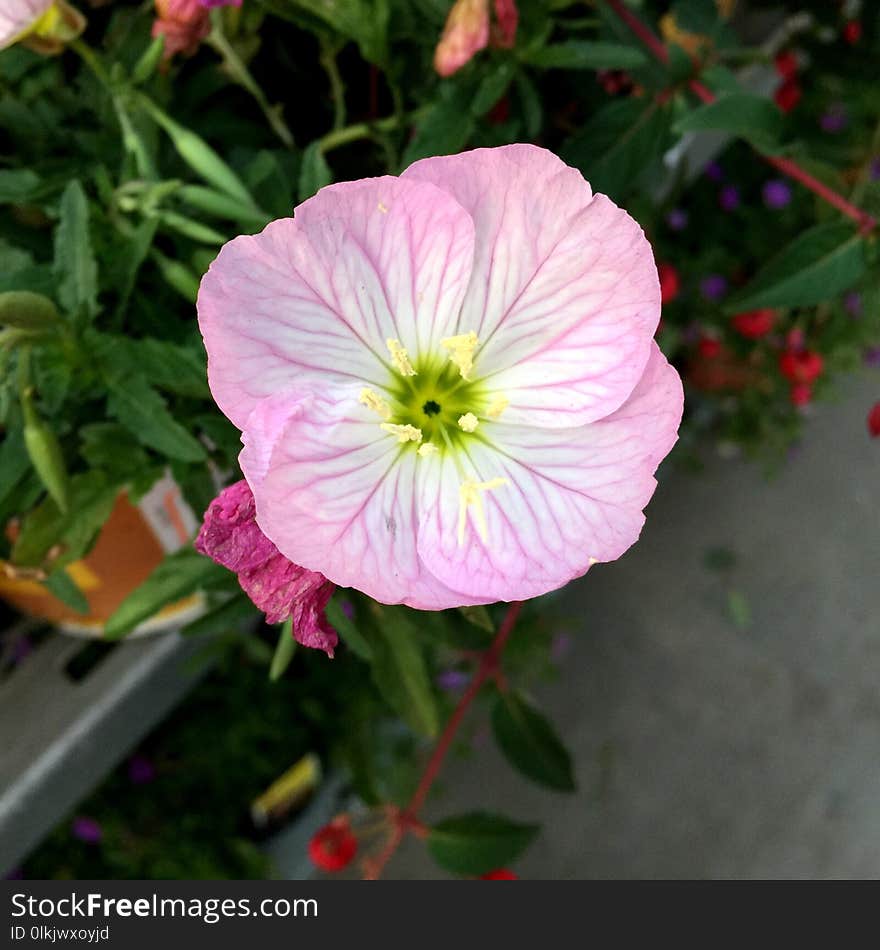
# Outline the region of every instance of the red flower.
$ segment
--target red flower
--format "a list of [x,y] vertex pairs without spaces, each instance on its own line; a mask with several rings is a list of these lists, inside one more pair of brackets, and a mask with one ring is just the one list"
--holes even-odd
[[843,37],[848,44],[855,45],[860,41],[862,34],[862,26],[859,20],[852,20],[847,22],[843,30]]
[[765,308],[737,314],[732,318],[733,327],[739,334],[749,339],[758,339],[766,335],[772,330],[775,321],[776,313],[772,308]]
[[340,871],[350,864],[357,852],[357,840],[351,830],[347,816],[336,819],[318,830],[309,842],[308,851],[311,861],[321,870],[332,873]]
[[[518,876],[512,871],[506,868],[501,868],[489,872],[481,876],[480,880],[518,880]],[[878,404],[878,408],[880,408],[880,404]]]
[[720,341],[711,337],[703,337],[699,342],[697,348],[699,355],[705,359],[715,359],[721,354],[722,348]]
[[880,401],[878,401],[869,412],[867,420],[868,431],[872,437],[880,437]]
[[661,302],[664,304],[672,302],[678,295],[680,288],[680,279],[677,271],[671,264],[663,263],[658,264],[658,273],[661,291]]
[[823,370],[823,357],[815,351],[804,349],[795,351],[787,350],[780,355],[779,364],[782,375],[793,384],[805,384],[809,386],[820,376]]
[[798,407],[806,405],[812,400],[812,388],[809,384],[803,383],[794,383],[790,389],[790,399],[793,405]]
[[774,97],[776,103],[782,112],[789,113],[796,107],[802,96],[802,90],[796,78],[792,78],[785,81],[776,91]]
[[792,80],[797,74],[799,67],[797,55],[791,49],[777,53],[774,62],[777,73],[785,80]]

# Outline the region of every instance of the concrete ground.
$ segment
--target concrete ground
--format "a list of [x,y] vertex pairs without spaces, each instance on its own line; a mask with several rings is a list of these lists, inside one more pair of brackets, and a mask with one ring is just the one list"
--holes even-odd
[[[544,790],[515,775],[488,744],[477,762],[452,761],[445,774],[444,793],[427,812],[435,817],[483,807],[543,824],[543,834],[515,867],[527,878],[880,878],[880,442],[867,437],[866,410],[880,395],[880,373],[848,383],[837,404],[817,406],[799,455],[770,482],[754,464],[716,459],[701,476],[667,471],[652,503],[641,541],[619,562],[598,568],[566,591],[562,607],[581,620],[559,681],[537,692],[575,757],[580,791],[570,796]],[[389,867],[389,878],[441,877],[418,842],[410,842]],[[722,570],[707,568],[706,552],[720,547],[735,553],[735,563]]]

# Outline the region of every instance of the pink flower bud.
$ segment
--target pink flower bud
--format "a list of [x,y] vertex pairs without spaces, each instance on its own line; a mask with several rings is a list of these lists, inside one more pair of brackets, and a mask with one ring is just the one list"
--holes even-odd
[[450,12],[440,41],[435,51],[434,64],[437,73],[444,77],[450,76],[463,66],[480,50],[486,47],[489,41],[489,0],[457,0]]

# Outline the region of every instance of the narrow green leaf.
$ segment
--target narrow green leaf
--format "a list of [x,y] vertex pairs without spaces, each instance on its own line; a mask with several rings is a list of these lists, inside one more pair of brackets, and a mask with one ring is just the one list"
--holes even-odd
[[354,620],[348,618],[344,612],[336,596],[334,596],[327,605],[325,612],[326,617],[331,626],[335,629],[346,645],[358,656],[368,662],[372,661],[372,650],[369,642],[360,630]]
[[562,43],[536,47],[528,50],[522,57],[527,64],[544,68],[585,69],[632,69],[644,66],[648,59],[643,52],[634,46],[605,42],[571,40]]
[[298,184],[298,192],[299,200],[304,201],[311,197],[319,190],[333,181],[333,175],[320,147],[320,142],[316,139],[304,150]]
[[41,178],[32,169],[0,169],[0,204],[13,203],[25,203],[29,201],[41,185]]
[[48,497],[26,516],[12,550],[11,562],[23,566],[36,566],[40,564],[51,547],[57,544],[63,546],[63,552],[54,563],[60,566],[77,559],[85,553],[109,516],[119,491],[119,484],[109,481],[102,472],[92,471],[70,477],[67,513],[62,513],[53,498]]
[[108,399],[107,404],[108,412],[130,431],[142,444],[159,452],[172,459],[191,462],[203,461],[206,456],[202,445],[171,416],[162,398],[143,376],[133,375],[127,377],[107,376]]
[[495,625],[487,609],[484,605],[459,607],[458,611],[469,623],[491,634],[495,632]]
[[152,246],[158,224],[157,218],[152,217],[143,219],[137,226],[132,233],[125,238],[124,245],[124,254],[121,265],[118,269],[117,286],[119,296],[116,306],[117,317],[121,317],[125,313],[131,294],[134,289],[138,274]]
[[762,97],[745,93],[725,93],[714,102],[700,106],[676,121],[673,127],[674,131],[680,134],[699,131],[724,131],[744,138],[761,148],[772,148],[777,144],[782,132],[783,120],[782,114],[772,101]]
[[24,428],[24,441],[27,452],[32,464],[44,487],[63,513],[68,510],[68,477],[62,451],[56,435],[45,422],[32,415]]
[[444,868],[457,874],[478,876],[508,864],[518,858],[534,839],[539,830],[539,825],[517,823],[501,816],[482,812],[475,812],[443,820],[433,826],[428,834],[427,845],[432,857]]
[[492,711],[492,726],[496,741],[510,763],[528,778],[555,790],[569,792],[576,790],[570,755],[564,747],[551,723],[522,695],[514,691],[509,691],[498,696]]
[[191,240],[219,247],[227,241],[228,236],[209,226],[179,213],[170,211],[161,211],[158,215],[161,224],[167,228],[174,231]]
[[28,472],[30,465],[28,457],[24,447],[23,432],[22,428],[12,428],[5,431],[0,446],[0,504],[12,493],[20,479]]
[[416,732],[431,737],[438,732],[438,713],[424,657],[420,647],[418,632],[405,607],[389,608],[376,605],[372,626],[373,636],[371,643],[373,679],[383,697]]
[[864,272],[866,266],[863,240],[849,224],[834,222],[815,226],[798,237],[765,266],[749,285],[730,299],[726,307],[727,312],[739,312],[765,307],[784,307],[811,306],[835,297],[856,284]]
[[136,85],[143,83],[153,75],[161,60],[165,47],[165,35],[158,35],[152,40],[134,66],[131,73],[132,82]]
[[514,66],[511,61],[504,60],[481,82],[471,106],[472,115],[479,117],[483,115],[491,109],[502,97],[513,79],[514,73]]
[[104,633],[105,639],[119,639],[167,605],[190,595],[201,588],[222,569],[209,559],[190,548],[186,548],[167,557],[122,603],[107,621]]
[[60,206],[60,219],[55,231],[54,262],[54,271],[58,280],[58,298],[64,308],[71,312],[83,312],[92,317],[97,310],[97,265],[93,254],[89,226],[89,210],[85,193],[79,181],[74,179],[69,182],[62,195]]
[[87,600],[75,582],[65,568],[57,570],[50,574],[44,583],[49,592],[79,614],[88,614],[90,609]]
[[199,287],[199,279],[190,268],[178,261],[168,257],[154,249],[150,253],[151,259],[155,261],[166,283],[192,305],[196,303]]
[[269,678],[272,683],[280,679],[292,660],[297,648],[297,643],[293,636],[292,623],[292,618],[289,618],[280,625],[278,642],[270,664]]
[[[250,600],[239,591],[236,594],[214,607],[206,613],[189,623],[180,630],[181,635],[194,637],[231,632],[255,627],[260,614]],[[230,575],[230,582],[237,585],[234,575]]]
[[264,227],[269,221],[268,215],[258,211],[219,191],[201,185],[183,185],[175,192],[175,196],[203,213],[237,222],[248,227]]
[[470,102],[461,94],[433,104],[419,123],[414,135],[405,152],[402,164],[407,165],[421,158],[433,155],[454,154],[462,149],[470,137],[475,126],[475,120],[470,108]]

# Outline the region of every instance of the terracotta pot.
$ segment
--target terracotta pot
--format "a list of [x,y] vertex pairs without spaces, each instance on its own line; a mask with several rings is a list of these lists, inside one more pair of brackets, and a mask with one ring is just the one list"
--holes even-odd
[[[196,528],[196,521],[171,477],[164,477],[135,505],[130,502],[125,492],[120,493],[109,517],[90,552],[83,558],[68,565],[66,569],[89,603],[89,614],[79,614],[51,594],[38,581],[0,576],[0,596],[24,613],[50,621],[66,632],[79,635],[101,637],[105,622],[128,595],[143,582],[164,557],[188,543]],[[188,621],[203,610],[203,598],[199,593],[165,607],[154,616],[137,627],[130,636],[161,631]]]

